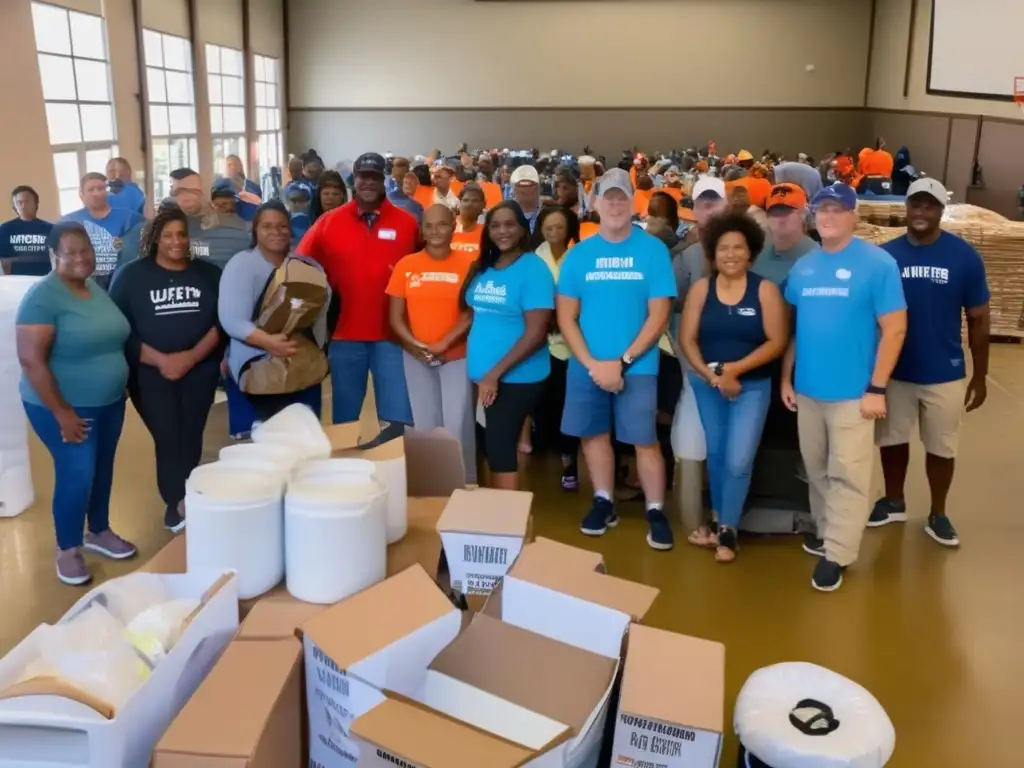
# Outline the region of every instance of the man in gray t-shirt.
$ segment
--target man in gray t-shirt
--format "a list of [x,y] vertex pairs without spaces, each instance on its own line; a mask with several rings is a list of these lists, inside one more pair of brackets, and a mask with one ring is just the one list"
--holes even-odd
[[249,224],[236,214],[219,213],[212,207],[207,193],[198,174],[190,168],[181,168],[171,172],[171,197],[189,217],[189,232],[192,258],[201,258],[215,264],[222,269],[233,255],[250,247]]
[[792,183],[781,183],[774,186],[766,204],[771,239],[755,261],[751,271],[781,286],[788,276],[790,270],[797,260],[818,246],[806,233],[807,197],[800,185]]

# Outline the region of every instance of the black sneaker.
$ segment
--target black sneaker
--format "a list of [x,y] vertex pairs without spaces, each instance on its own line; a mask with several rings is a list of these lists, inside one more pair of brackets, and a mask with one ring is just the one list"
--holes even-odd
[[817,590],[825,592],[835,591],[841,586],[843,578],[843,574],[846,568],[830,561],[825,557],[820,557],[813,573],[812,582],[812,587]]
[[826,553],[823,539],[812,533],[805,533],[802,548],[805,552],[811,555],[821,557],[825,557]]
[[176,507],[168,506],[165,511],[164,522],[165,528],[175,535],[184,529],[186,524],[185,518],[178,512]]
[[867,522],[867,527],[880,527],[892,523],[907,521],[906,506],[905,501],[893,501],[883,497],[876,502]]
[[651,548],[661,551],[671,550],[674,545],[674,537],[667,518],[661,509],[648,509],[646,515],[649,527],[647,542]]
[[955,529],[946,515],[930,514],[924,531],[940,545],[952,548],[958,547],[960,543]]
[[593,536],[600,536],[606,533],[608,528],[613,528],[618,525],[619,521],[612,502],[601,497],[595,497],[592,506],[583,519],[580,529],[584,535]]
[[561,478],[561,487],[563,491],[574,492],[578,490],[579,486],[579,480],[577,464],[573,463],[564,468]]

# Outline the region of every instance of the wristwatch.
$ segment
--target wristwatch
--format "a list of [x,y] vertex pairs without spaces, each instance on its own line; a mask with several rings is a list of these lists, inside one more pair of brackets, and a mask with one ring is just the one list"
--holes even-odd
[[635,361],[635,359],[627,353],[620,358],[620,361],[623,371],[627,370]]
[[871,384],[869,384],[866,390],[866,394],[886,395],[886,387],[882,387]]
[[724,373],[724,363],[719,362],[708,365],[714,375],[718,376],[722,376]]

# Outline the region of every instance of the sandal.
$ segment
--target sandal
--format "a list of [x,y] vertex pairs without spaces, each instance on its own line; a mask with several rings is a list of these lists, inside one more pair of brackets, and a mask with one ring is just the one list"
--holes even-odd
[[738,545],[736,531],[730,528],[722,528],[719,533],[718,538],[718,543],[715,554],[715,560],[719,563],[729,563],[734,561],[736,557],[738,549]]
[[705,548],[712,548],[718,546],[717,526],[714,523],[702,525],[691,533],[687,540],[692,545]]

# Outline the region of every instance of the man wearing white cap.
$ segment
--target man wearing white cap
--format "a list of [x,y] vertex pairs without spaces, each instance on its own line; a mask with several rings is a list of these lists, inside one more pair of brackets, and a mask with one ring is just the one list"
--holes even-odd
[[537,171],[533,165],[522,165],[515,169],[511,176],[510,183],[513,190],[513,197],[519,205],[529,223],[532,234],[541,209],[540,200],[540,179]]
[[558,325],[572,353],[566,377],[566,393],[561,432],[581,438],[583,451],[595,493],[592,506],[581,523],[581,533],[598,537],[618,523],[611,496],[614,486],[615,460],[610,436],[614,426],[616,440],[635,446],[638,472],[646,500],[649,546],[660,551],[673,548],[673,535],[663,510],[666,468],[656,433],[657,385],[659,358],[658,342],[667,326],[676,289],[667,248],[660,240],[633,226],[633,189],[627,172],[618,168],[608,170],[597,183],[597,210],[601,218],[599,233],[571,249],[564,258],[559,275],[557,306]]
[[[875,505],[867,526],[874,527],[907,520],[904,486],[909,460],[909,443],[916,421],[926,453],[925,468],[931,494],[931,505],[925,530],[939,545],[958,547],[959,538],[946,512],[946,501],[952,478],[963,412],[980,408],[987,396],[986,379],[989,357],[990,297],[983,260],[971,244],[939,227],[948,195],[943,185],[933,178],[920,178],[907,189],[907,233],[883,246],[898,264],[908,308],[908,334],[887,391],[887,419],[878,423],[877,436],[885,481],[885,495]],[[961,317],[965,311],[974,373],[964,388],[966,369],[961,338]]]

